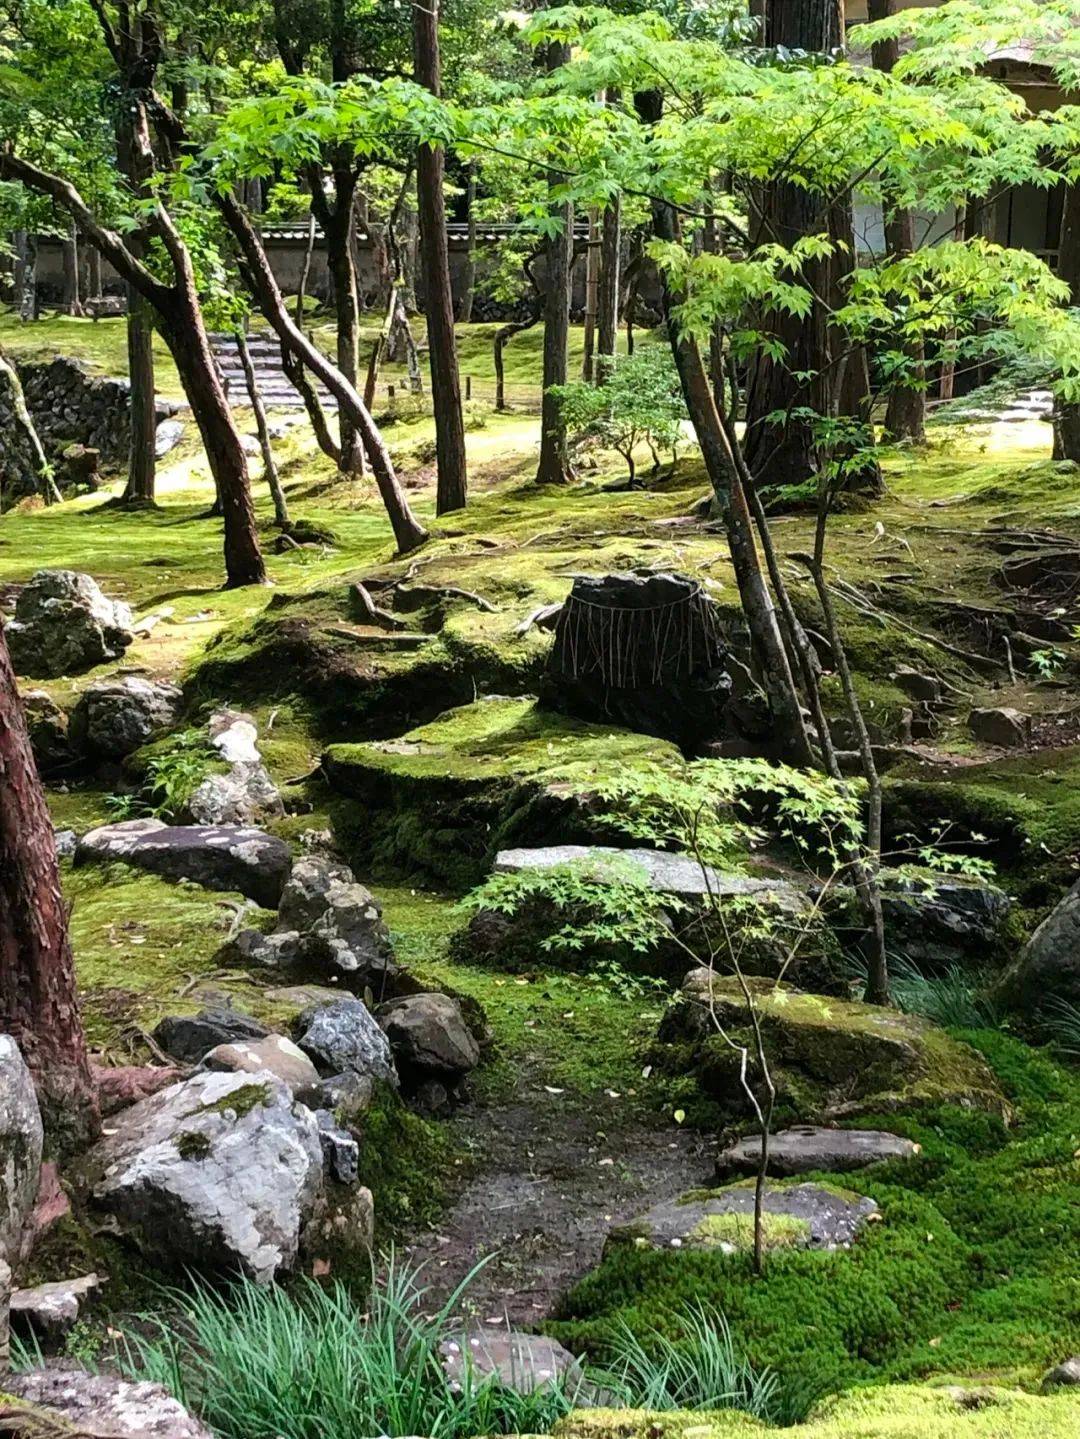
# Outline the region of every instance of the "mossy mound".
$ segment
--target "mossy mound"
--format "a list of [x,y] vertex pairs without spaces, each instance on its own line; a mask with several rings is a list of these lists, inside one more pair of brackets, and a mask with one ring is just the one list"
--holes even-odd
[[[860,1191],[878,1204],[881,1215],[848,1251],[775,1250],[757,1278],[746,1255],[706,1251],[660,1251],[620,1245],[564,1299],[551,1330],[567,1347],[602,1357],[623,1323],[645,1343],[657,1328],[674,1340],[683,1335],[680,1316],[686,1304],[704,1304],[726,1315],[740,1351],[757,1367],[771,1366],[791,1394],[822,1396],[860,1383],[916,1380],[931,1375],[979,1374],[983,1380],[1034,1386],[1049,1367],[1080,1348],[1080,1282],[1066,1257],[1080,1248],[1080,1207],[1076,1203],[1080,1094],[1078,1078],[1015,1040],[988,1031],[964,1037],[990,1064],[1015,1116],[1011,1129],[991,1113],[945,1105],[889,1116],[889,1127],[923,1146],[918,1165],[901,1160],[859,1175]],[[818,1177],[842,1186],[846,1176]]]
[[[919,1017],[890,1009],[772,986],[766,980],[750,979],[781,1112],[804,1123],[853,1116],[870,1111],[889,1113],[930,1104],[959,1104],[1001,1114],[1008,1108],[989,1068],[971,1049]],[[693,1074],[702,1094],[725,1114],[742,1115],[747,1106],[739,1075],[742,1045],[754,1053],[745,998],[737,979],[703,969],[692,972],[662,1023],[656,1061],[669,1073]],[[719,1031],[718,1024],[735,1043],[735,1049]]]
[[627,1410],[575,1411],[554,1428],[555,1439],[728,1439],[733,1436],[797,1433],[801,1439],[1072,1439],[1080,1427],[1080,1395],[1035,1396],[1018,1390],[987,1386],[892,1385],[848,1393],[823,1405],[798,1430],[777,1429],[740,1412],[651,1413]]
[[464,888],[480,880],[495,850],[526,832],[532,844],[590,839],[583,809],[569,794],[597,775],[643,763],[682,763],[675,747],[654,738],[585,723],[542,709],[534,699],[491,698],[455,709],[396,740],[329,746],[322,763],[331,789],[351,802],[337,813],[339,834],[355,864],[423,873],[454,887]]

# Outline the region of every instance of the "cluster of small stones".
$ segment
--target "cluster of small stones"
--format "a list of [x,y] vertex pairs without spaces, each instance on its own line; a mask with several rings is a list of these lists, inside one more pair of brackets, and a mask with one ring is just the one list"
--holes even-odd
[[[68,446],[79,445],[97,451],[102,463],[119,464],[126,460],[130,443],[130,386],[126,379],[96,377],[78,361],[60,355],[48,362],[21,362],[17,366],[28,406],[46,453],[54,463],[60,462]],[[36,493],[39,484],[33,455],[21,427],[16,421],[9,394],[0,387],[0,467],[9,495]],[[158,400],[158,421],[173,413],[172,407]],[[57,463],[57,481],[63,486],[67,467]]]

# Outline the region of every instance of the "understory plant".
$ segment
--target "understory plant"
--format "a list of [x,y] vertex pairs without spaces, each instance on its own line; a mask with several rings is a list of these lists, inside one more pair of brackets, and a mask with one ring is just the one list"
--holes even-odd
[[182,818],[187,804],[198,787],[211,772],[219,758],[209,746],[204,736],[198,732],[184,731],[162,743],[147,761],[142,782],[137,792],[109,796],[108,806],[113,818],[120,819],[151,817],[175,823]]
[[669,350],[659,345],[643,345],[627,356],[605,365],[602,385],[583,382],[553,387],[573,448],[581,450],[594,446],[617,451],[626,462],[630,487],[638,481],[634,450],[644,443],[653,457],[653,474],[661,469],[661,451],[669,451],[674,465],[687,413]]

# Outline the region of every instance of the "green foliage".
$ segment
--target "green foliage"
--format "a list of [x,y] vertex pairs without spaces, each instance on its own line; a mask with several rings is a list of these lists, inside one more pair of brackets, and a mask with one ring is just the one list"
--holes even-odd
[[137,793],[112,795],[107,802],[113,818],[152,817],[175,823],[181,820],[187,804],[202,781],[220,765],[220,759],[200,731],[183,731],[152,747],[145,764],[143,781]]
[[803,1385],[808,1396],[857,1383],[971,1372],[1031,1380],[1080,1342],[1080,1287],[1060,1257],[1080,1244],[1080,1216],[1074,1201],[1080,1121],[1080,1082],[1046,1058],[998,1032],[968,1032],[963,1037],[985,1054],[1017,1112],[1010,1130],[998,1118],[951,1106],[859,1117],[859,1125],[892,1129],[921,1143],[924,1152],[914,1161],[895,1161],[859,1176],[858,1188],[881,1205],[882,1221],[869,1227],[849,1252],[775,1251],[761,1279],[752,1278],[746,1255],[617,1249],[566,1298],[552,1330],[566,1342],[585,1344],[599,1356],[623,1323],[652,1351],[658,1332],[677,1342],[681,1332],[672,1318],[681,1303],[704,1303],[725,1314],[750,1364],[778,1372],[785,1387]]
[[453,1162],[453,1146],[444,1129],[410,1110],[390,1089],[383,1089],[365,1116],[360,1141],[359,1178],[373,1193],[378,1231],[387,1240],[435,1221],[445,1205],[448,1174]]
[[391,1256],[372,1282],[363,1315],[358,1312],[356,1295],[338,1283],[325,1288],[303,1280],[291,1291],[244,1282],[222,1292],[200,1286],[171,1296],[170,1317],[144,1316],[119,1356],[129,1377],[159,1381],[225,1439],[264,1439],[268,1435],[287,1435],[291,1439],[355,1439],[356,1434],[427,1435],[435,1439],[466,1439],[475,1434],[543,1433],[572,1407],[574,1385],[556,1380],[522,1396],[492,1376],[481,1376],[467,1361],[457,1384],[445,1372],[440,1346],[461,1333],[453,1318],[471,1275],[432,1318],[425,1313],[425,1293],[418,1274]]
[[1062,1054],[1074,1060],[1080,1059],[1080,1005],[1059,996],[1049,996],[1044,1000],[1040,1010],[1041,1028],[1046,1036]]
[[668,346],[661,344],[643,345],[611,366],[602,386],[581,382],[553,388],[575,448],[615,449],[626,461],[631,484],[636,480],[635,448],[644,443],[649,447],[654,459],[654,473],[660,469],[660,450],[670,451],[674,463],[687,411]]
[[[997,1026],[1001,1017],[993,1003],[980,992],[980,976],[957,964],[949,964],[939,972],[927,975],[904,956],[892,956],[889,963],[890,999],[902,1013],[922,1016],[940,1027],[950,1029],[989,1029]],[[852,978],[865,985],[867,974],[866,961],[857,956],[851,956],[847,963]]]

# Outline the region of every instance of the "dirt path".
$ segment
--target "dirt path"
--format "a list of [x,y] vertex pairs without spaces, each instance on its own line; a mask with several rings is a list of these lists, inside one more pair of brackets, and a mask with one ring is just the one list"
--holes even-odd
[[411,1261],[424,1264],[433,1304],[441,1303],[481,1258],[495,1254],[471,1286],[462,1307],[471,1320],[533,1326],[548,1314],[561,1294],[596,1264],[612,1223],[709,1180],[711,1153],[700,1137],[667,1127],[658,1130],[627,1122],[605,1097],[592,1104],[550,1092],[530,1076],[510,1103],[491,1107],[468,1105],[452,1121],[460,1139],[472,1147],[477,1157],[474,1172],[435,1230],[419,1236],[407,1248]]

